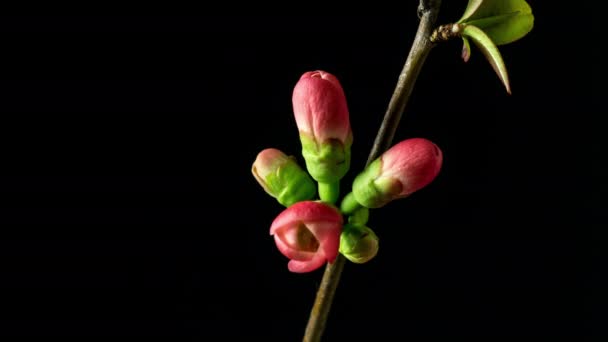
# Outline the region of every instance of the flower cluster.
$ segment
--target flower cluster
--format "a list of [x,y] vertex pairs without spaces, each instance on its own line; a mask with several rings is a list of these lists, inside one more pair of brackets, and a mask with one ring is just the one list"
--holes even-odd
[[339,252],[354,263],[364,263],[372,259],[378,252],[378,238],[372,229],[366,226],[370,208],[379,208],[396,199],[406,197],[430,183],[438,175],[442,162],[442,152],[434,143],[422,138],[407,139],[395,145],[366,167],[354,180],[351,192],[344,197],[340,205],[336,206],[340,193],[340,181],[349,169],[353,137],[351,129],[347,101],[342,87],[335,75],[322,71],[305,72],[294,87],[292,100],[294,114],[299,134],[306,171],[298,165],[296,158],[272,148],[261,151],[252,166],[252,173],[264,190],[287,208],[277,216],[271,225],[270,231],[280,252],[289,259],[288,268],[291,272],[301,273],[316,270],[327,262],[333,263]]

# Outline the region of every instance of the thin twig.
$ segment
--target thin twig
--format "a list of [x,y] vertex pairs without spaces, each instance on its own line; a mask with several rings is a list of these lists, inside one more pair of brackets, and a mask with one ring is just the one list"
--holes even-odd
[[[420,0],[418,11],[420,22],[415,38],[404,66],[400,75],[394,92],[368,158],[367,164],[374,160],[391,146],[394,135],[417,78],[428,55],[433,45],[429,39],[434,27],[442,0]],[[303,340],[305,342],[317,342],[321,339],[345,262],[345,258],[340,254],[335,262],[327,265],[310,315]]]

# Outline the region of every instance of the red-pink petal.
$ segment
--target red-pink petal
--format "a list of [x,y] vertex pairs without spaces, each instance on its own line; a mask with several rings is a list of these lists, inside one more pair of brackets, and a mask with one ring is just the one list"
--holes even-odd
[[283,241],[279,235],[280,234],[275,234],[274,237],[277,247],[282,254],[288,258],[301,261],[306,261],[310,260],[315,256],[315,252],[311,252],[298,250],[293,248]]
[[324,265],[326,261],[326,258],[323,252],[319,248],[319,250],[314,256],[311,260],[305,261],[289,260],[288,267],[289,271],[296,273],[304,273],[312,271],[317,269]]
[[276,230],[283,226],[299,221],[308,222],[337,222],[341,224],[343,222],[342,215],[334,208],[322,203],[313,201],[303,201],[295,204],[286,209],[277,216],[273,222],[270,229],[270,235],[275,234]]
[[267,148],[258,153],[254,162],[252,166],[252,171],[256,178],[261,178],[265,181],[267,175],[275,171],[276,169],[275,165],[280,164],[285,162],[289,157],[285,155],[282,151],[274,148]]
[[397,179],[401,182],[402,188],[401,196],[405,196],[414,192],[428,185],[439,173],[442,163],[442,152],[436,145],[427,139],[419,138],[412,138],[400,142],[389,149],[381,156],[382,164],[382,169],[380,177],[387,177]]
[[328,222],[308,223],[304,222],[320,244],[320,249],[323,249],[324,254],[330,262],[334,261],[338,254],[340,239],[340,235],[342,228],[342,224],[335,222]]
[[324,142],[330,139],[337,139],[344,143],[347,141],[352,134],[350,124],[347,104],[344,92],[337,78],[331,74],[323,71],[313,71],[304,73],[294,88],[292,99],[294,114],[299,131],[306,133],[319,142]]
[[[271,225],[270,234],[274,236],[276,244],[282,254],[291,259],[288,267],[292,272],[301,273],[316,269],[328,261],[333,262],[338,255],[340,234],[342,229],[343,219],[341,214],[336,208],[320,202],[310,201],[303,201],[290,206],[277,216]],[[316,248],[316,252],[311,251]]]
[[263,188],[266,192],[274,196],[268,187],[266,183],[266,179],[268,175],[276,171],[279,166],[287,161],[289,157],[285,155],[282,151],[272,148],[268,148],[258,153],[251,170],[253,175],[258,182]]

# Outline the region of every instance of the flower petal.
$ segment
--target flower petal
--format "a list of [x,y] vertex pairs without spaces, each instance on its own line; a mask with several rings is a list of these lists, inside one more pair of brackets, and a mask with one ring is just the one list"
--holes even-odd
[[288,267],[289,271],[296,273],[304,273],[312,271],[317,269],[322,266],[326,262],[326,258],[322,250],[320,248],[311,260],[305,261],[289,260]]
[[298,250],[291,247],[287,244],[281,239],[280,234],[275,234],[274,237],[277,247],[281,253],[285,256],[290,259],[301,261],[306,261],[311,260],[315,256],[315,252],[310,252]]
[[310,135],[317,141],[322,142],[332,139],[337,139],[344,143],[352,133],[351,131],[347,104],[344,92],[337,78],[333,75],[324,71],[313,71],[304,73],[294,88],[292,99],[295,118],[299,131]]
[[402,187],[402,191],[399,197],[406,196],[428,185],[439,173],[442,163],[443,156],[441,150],[429,140],[421,138],[412,138],[400,142],[389,149],[381,156],[382,164],[381,176],[398,179],[401,183]]
[[333,262],[338,254],[341,229],[342,231],[343,217],[335,207],[320,202],[310,201],[303,201],[292,205],[277,216],[271,225],[270,234],[274,235],[276,244],[282,254],[291,259],[289,269],[293,272],[299,273],[308,272],[319,267],[327,261]]
[[342,228],[342,224],[335,222],[320,222],[306,223],[305,221],[306,226],[312,233],[317,240],[326,257],[330,262],[334,261],[338,254],[340,239],[340,235]]
[[270,229],[270,235],[274,235],[277,230],[282,227],[288,225],[293,224],[298,221],[309,222],[314,222],[325,221],[343,223],[342,215],[338,211],[338,210],[323,203],[312,201],[303,201],[295,204],[286,209],[277,216],[273,222]]

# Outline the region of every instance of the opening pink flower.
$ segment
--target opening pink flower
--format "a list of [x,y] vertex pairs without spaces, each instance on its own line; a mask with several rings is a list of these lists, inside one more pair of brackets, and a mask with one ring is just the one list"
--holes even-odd
[[274,238],[279,251],[289,259],[288,268],[291,272],[300,273],[310,272],[317,269],[327,262],[333,263],[338,254],[343,221],[342,215],[336,208],[320,202],[310,201],[304,201],[297,203],[286,209],[276,217],[271,226],[270,233]]

